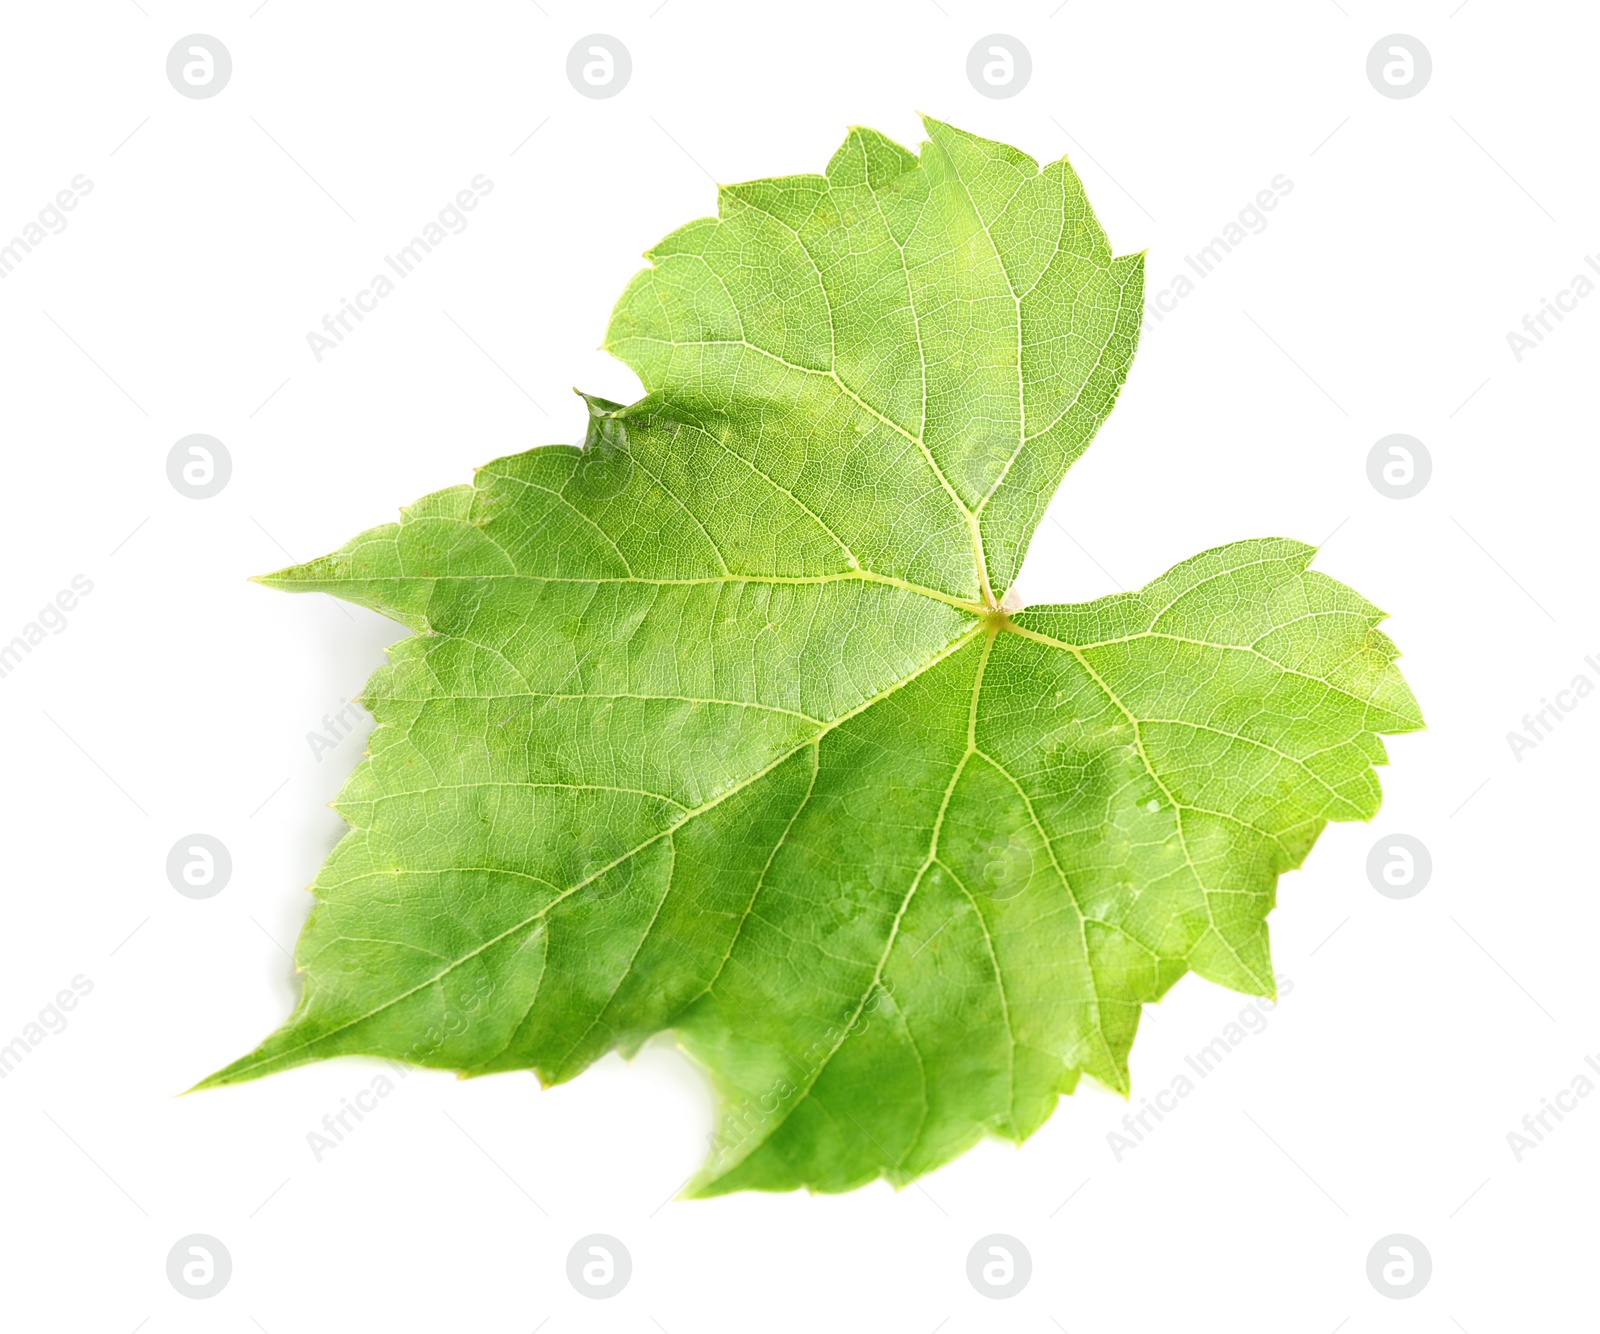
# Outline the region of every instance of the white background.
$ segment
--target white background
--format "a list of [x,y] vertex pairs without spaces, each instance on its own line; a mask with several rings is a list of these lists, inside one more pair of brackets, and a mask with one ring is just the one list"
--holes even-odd
[[[1597,298],[1517,363],[1505,337],[1600,244],[1593,138],[1600,25],[1590,5],[1286,0],[1249,4],[720,3],[340,4],[99,0],[4,8],[0,241],[22,228],[79,172],[94,190],[0,285],[6,479],[0,641],[82,573],[94,590],[0,685],[7,889],[0,946],[0,1044],[81,973],[93,992],[0,1083],[5,1325],[67,1331],[620,1330],[950,1330],[1500,1331],[1592,1327],[1600,1096],[1587,1099],[1519,1162],[1506,1137],[1600,1052],[1594,984],[1596,697],[1518,762],[1505,736],[1600,653],[1593,594]],[[1144,342],[1119,406],[1042,525],[1023,577],[1030,601],[1074,600],[1137,585],[1202,547],[1257,534],[1328,540],[1317,565],[1384,606],[1431,729],[1392,741],[1379,820],[1329,828],[1271,917],[1276,965],[1294,989],[1255,1035],[1119,1163],[1106,1138],[1129,1108],[1087,1083],[1021,1151],[990,1142],[911,1189],[668,1202],[698,1162],[713,1114],[706,1082],[666,1038],[547,1093],[519,1074],[466,1082],[419,1070],[319,1163],[306,1137],[381,1067],[342,1059],[217,1093],[174,1095],[256,1043],[292,1006],[291,950],[315,870],[343,827],[325,806],[361,755],[359,736],[316,759],[306,736],[360,687],[400,627],[354,608],[251,586],[245,577],[324,552],[496,456],[581,433],[575,385],[626,402],[637,381],[594,347],[644,247],[714,205],[712,182],[821,169],[850,123],[918,142],[917,109],[1078,168],[1118,252],[1147,250],[1152,293],[1281,172],[1293,192]],[[305,338],[478,172],[495,184],[469,222],[319,365]],[[1147,1013],[1132,1058],[1135,1111],[1246,1004],[1190,977]],[[564,1277],[568,1248],[592,1231],[623,1239],[635,1271],[618,1298],[588,1301]],[[967,50],[995,30],[1029,45],[1033,81],[1012,100],[982,98],[965,79]],[[614,100],[580,98],[563,72],[569,47],[596,31],[628,45],[634,77]],[[170,846],[199,830],[232,850],[232,882],[212,900],[180,898],[163,870]],[[194,31],[222,39],[235,71],[215,99],[185,100],[165,80],[168,48]],[[1391,431],[1423,439],[1435,472],[1416,499],[1388,500],[1367,482],[1367,451]],[[993,1231],[1023,1240],[1035,1273],[1017,1298],[988,1301],[967,1282],[967,1250]],[[167,450],[194,431],[223,440],[235,472],[214,500],[185,499],[166,480]],[[1381,98],[1365,77],[1367,50],[1395,31],[1428,45],[1433,80],[1412,100]],[[222,1239],[235,1268],[220,1296],[193,1302],[167,1282],[167,1250],[194,1231]],[[1390,1301],[1367,1282],[1367,1251],[1394,1231],[1420,1237],[1435,1262],[1426,1291]],[[1422,839],[1435,866],[1421,895],[1392,902],[1367,881],[1368,849],[1394,831]]]

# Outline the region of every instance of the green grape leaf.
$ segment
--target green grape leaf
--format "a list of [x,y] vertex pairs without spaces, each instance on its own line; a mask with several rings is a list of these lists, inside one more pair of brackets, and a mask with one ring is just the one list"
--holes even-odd
[[907,1183],[991,1135],[1022,1141],[1085,1073],[1123,1093],[1139,1013],[1188,971],[1256,996],[1275,994],[1265,921],[1281,874],[1300,865],[1327,821],[1372,818],[1384,735],[1423,725],[1375,606],[1309,566],[1314,548],[1286,539],[1245,540],[1196,555],[1135,593],[1021,611],[1007,595],[1051,496],[1113,406],[1133,356],[1142,310],[1143,256],[1114,257],[1073,170],[931,121],[918,156],[870,130],[853,129],[825,171],[720,188],[719,211],[664,238],[615,307],[606,346],[639,374],[648,395],[627,407],[589,396],[587,440],[500,458],[328,556],[264,578],[273,587],[327,592],[390,615],[411,629],[367,686],[371,747],[335,804],[351,828],[322,867],[298,951],[304,995],[284,1026],[204,1085],[227,1085],[339,1054],[369,1054],[472,1074],[527,1069],[554,1085],[667,1029],[711,1074],[721,1105],[712,1153],[690,1194]]

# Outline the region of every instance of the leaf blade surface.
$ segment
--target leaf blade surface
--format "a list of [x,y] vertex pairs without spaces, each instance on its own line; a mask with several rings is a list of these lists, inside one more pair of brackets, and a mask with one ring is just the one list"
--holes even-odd
[[329,592],[393,616],[413,630],[368,685],[371,749],[335,804],[352,829],[326,861],[297,954],[306,985],[293,1017],[255,1051],[205,1081],[225,1085],[335,1054],[373,1054],[475,1074],[530,1068],[551,1084],[668,1029],[709,1069],[722,1102],[715,1151],[691,1190],[848,1189],[882,1175],[903,1185],[990,1134],[1025,1139],[1085,1073],[1124,1092],[1138,1014],[1188,971],[1257,995],[1274,992],[1265,925],[1280,874],[1300,864],[1328,819],[1368,819],[1377,810],[1381,736],[1422,725],[1375,607],[1309,567],[1313,549],[1281,538],[1233,543],[1187,560],[1136,593],[1006,615],[999,607],[1055,488],[1112,407],[1134,353],[1143,257],[1114,258],[1073,172],[932,121],[919,157],[868,130],[853,130],[825,173],[723,188],[718,213],[667,236],[617,304],[606,345],[639,373],[648,395],[628,408],[588,396],[588,439],[500,459],[332,554],[265,579],[278,588]]

